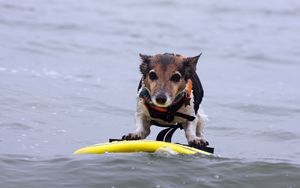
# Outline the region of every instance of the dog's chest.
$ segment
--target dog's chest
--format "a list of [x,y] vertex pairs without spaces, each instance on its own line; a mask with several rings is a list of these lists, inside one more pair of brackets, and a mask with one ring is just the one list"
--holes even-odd
[[[161,119],[151,117],[151,116],[147,108],[144,103],[144,99],[138,97],[137,100],[137,113],[142,116],[146,117],[149,121],[153,120],[162,125],[173,125],[177,123],[186,123],[187,121],[187,119],[180,117],[176,116],[175,114],[174,119],[172,122],[167,122]],[[184,105],[183,105],[176,111],[190,116],[195,116],[195,111],[193,107],[194,99],[193,101],[193,96],[191,96],[190,104],[186,106]]]

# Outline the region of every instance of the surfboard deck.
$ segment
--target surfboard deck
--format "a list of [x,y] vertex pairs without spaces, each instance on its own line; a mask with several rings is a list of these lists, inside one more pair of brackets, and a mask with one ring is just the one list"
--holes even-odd
[[127,141],[124,140],[120,141],[114,141],[105,143],[101,143],[81,148],[75,151],[74,154],[95,154],[116,153],[125,153],[140,152],[144,152],[153,153],[161,151],[172,151],[179,154],[197,154],[212,155],[212,153],[198,149],[189,146],[173,143],[160,141],[148,140],[135,140]]

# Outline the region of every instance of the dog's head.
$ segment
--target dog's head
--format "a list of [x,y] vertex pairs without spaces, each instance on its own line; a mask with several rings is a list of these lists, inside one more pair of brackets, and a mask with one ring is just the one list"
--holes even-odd
[[193,57],[185,57],[181,55],[175,54],[166,53],[164,54],[159,54],[151,56],[140,54],[142,61],[140,66],[140,70],[143,76],[143,81],[145,86],[149,91],[150,96],[153,103],[157,106],[161,107],[165,107],[169,106],[173,102],[177,95],[183,91],[186,87],[187,81],[195,74],[196,70],[196,65],[201,54],[197,56]]

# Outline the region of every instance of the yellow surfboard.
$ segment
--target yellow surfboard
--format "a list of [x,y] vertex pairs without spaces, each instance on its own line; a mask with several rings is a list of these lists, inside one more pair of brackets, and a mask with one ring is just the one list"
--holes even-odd
[[90,146],[84,147],[75,151],[74,154],[94,154],[115,153],[120,153],[141,152],[147,152],[152,153],[162,151],[172,151],[181,154],[198,154],[196,153],[207,155],[212,155],[211,153],[191,147],[179,144],[172,143],[160,141],[148,140],[133,140],[131,141],[115,141],[106,143],[102,143]]

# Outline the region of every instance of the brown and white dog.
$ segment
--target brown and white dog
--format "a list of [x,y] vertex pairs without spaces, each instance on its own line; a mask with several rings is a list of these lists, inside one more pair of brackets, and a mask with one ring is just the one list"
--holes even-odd
[[196,66],[200,55],[193,57],[186,57],[176,54],[165,53],[152,56],[144,55],[140,54],[142,61],[140,65],[140,70],[143,75],[139,86],[137,103],[136,118],[136,130],[133,132],[123,136],[123,139],[128,140],[136,140],[146,138],[150,133],[150,127],[153,121],[154,121],[162,125],[173,125],[180,123],[184,129],[187,140],[190,145],[206,146],[209,143],[204,139],[203,130],[206,117],[200,105],[203,95],[203,91],[201,83],[196,73]]

